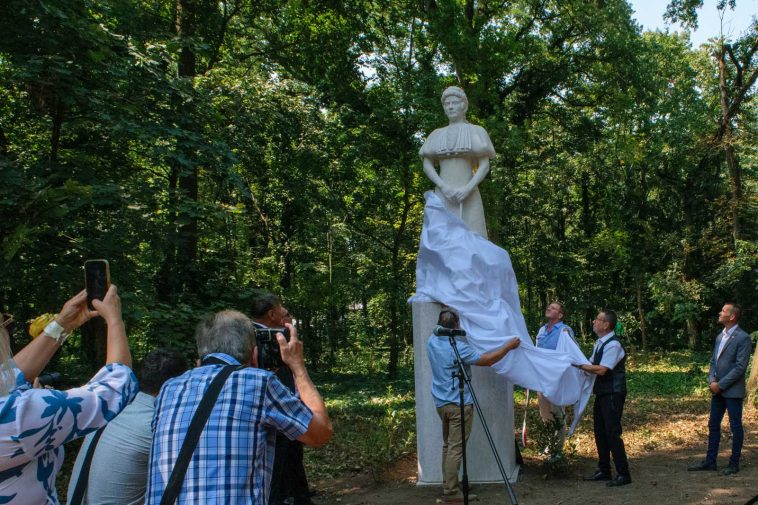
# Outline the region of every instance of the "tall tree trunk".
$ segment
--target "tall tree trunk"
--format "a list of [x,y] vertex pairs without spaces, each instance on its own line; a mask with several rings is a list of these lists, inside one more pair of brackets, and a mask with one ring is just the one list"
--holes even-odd
[[697,324],[695,319],[689,318],[686,322],[688,338],[688,349],[692,350],[696,349],[698,337]]
[[49,159],[51,163],[57,162],[61,136],[63,119],[63,108],[56,99],[55,104],[53,108],[52,119],[51,146],[50,157]]
[[[399,332],[398,313],[397,292],[394,288],[391,296],[390,307],[390,319],[389,324],[390,328],[390,342],[388,370],[389,377],[394,378],[397,374],[399,358],[400,337]],[[393,282],[393,288],[395,283]]]
[[721,118],[721,130],[723,134],[720,138],[729,173],[730,185],[730,200],[729,207],[732,224],[732,233],[734,242],[738,241],[741,236],[740,210],[742,197],[741,180],[739,162],[733,144],[732,112],[730,112],[730,95],[727,83],[726,46],[722,42],[722,46],[717,54],[718,63]]
[[[181,140],[176,145],[177,159],[188,160],[179,166],[178,177],[177,237],[176,258],[181,260],[175,267],[177,282],[183,293],[192,293],[196,291],[197,283],[198,219],[194,207],[198,200],[198,167],[195,161],[195,151]],[[197,56],[188,41],[195,35],[196,28],[197,0],[177,0],[175,26],[176,34],[183,42],[179,57],[178,68],[179,77],[191,83],[197,72]],[[175,110],[176,118],[184,118],[190,116],[184,110]],[[177,100],[178,107],[183,108],[188,104],[183,100]],[[193,123],[186,121],[184,128],[189,129]]]
[[593,233],[593,220],[591,208],[591,204],[589,190],[589,174],[583,171],[581,179],[581,188],[582,210],[581,218],[582,222],[582,227],[585,237],[590,238]]
[[156,283],[156,289],[159,299],[165,301],[173,301],[178,293],[175,271],[177,261],[176,232],[175,221],[176,217],[175,213],[178,206],[178,199],[177,190],[179,172],[179,168],[176,162],[172,164],[169,174],[168,193],[168,208],[173,216],[173,221],[170,226],[165,255],[157,276]]
[[392,273],[390,300],[390,350],[388,368],[388,374],[391,378],[396,376],[399,361],[400,343],[403,339],[400,333],[400,298],[404,296],[400,291],[402,274],[401,249],[407,227],[407,223],[412,204],[410,197],[412,178],[408,163],[403,163],[403,200],[400,221],[394,235],[391,257]]
[[640,326],[641,340],[643,352],[647,352],[648,347],[647,336],[647,331],[645,317],[645,312],[643,304],[642,293],[642,283],[641,274],[637,276],[636,285],[636,292],[638,315],[640,322]]

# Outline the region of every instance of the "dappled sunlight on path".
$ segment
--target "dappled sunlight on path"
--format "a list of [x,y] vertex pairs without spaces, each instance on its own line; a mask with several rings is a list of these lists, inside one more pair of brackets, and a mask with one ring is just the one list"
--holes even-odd
[[[520,504],[585,505],[629,504],[636,505],[671,504],[676,505],[728,505],[743,504],[758,493],[758,412],[754,409],[747,409],[744,417],[746,434],[741,473],[728,477],[716,472],[687,472],[687,466],[702,459],[705,453],[707,430],[707,398],[682,401],[668,407],[659,399],[652,401],[653,405],[626,428],[625,435],[634,483],[621,488],[609,489],[603,483],[583,482],[582,477],[595,469],[595,450],[591,432],[591,417],[586,415],[575,438],[576,451],[566,476],[548,478],[543,471],[543,459],[537,456],[527,456],[515,489]],[[415,458],[409,457],[388,469],[387,482],[379,484],[358,475],[343,480],[319,483],[327,491],[318,504],[370,505],[433,504],[440,493],[440,487],[415,487]],[[480,497],[476,504],[508,504],[503,485],[476,485],[474,492]],[[731,445],[727,423],[725,419],[719,463],[725,467]]]

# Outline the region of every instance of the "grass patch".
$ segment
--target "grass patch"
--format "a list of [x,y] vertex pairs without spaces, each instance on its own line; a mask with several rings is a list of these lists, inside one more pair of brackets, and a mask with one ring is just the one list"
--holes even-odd
[[658,354],[630,356],[627,361],[627,379],[628,397],[640,398],[649,396],[660,397],[677,397],[700,396],[707,384],[707,375],[709,367],[710,353],[694,353],[682,351]]
[[320,374],[314,378],[326,402],[334,427],[334,438],[320,450],[307,450],[305,459],[309,478],[320,479],[352,473],[365,472],[378,480],[389,464],[406,455],[415,452],[416,444],[415,421],[415,402],[412,369],[404,369],[397,380],[389,380],[385,376],[359,377],[349,374]]

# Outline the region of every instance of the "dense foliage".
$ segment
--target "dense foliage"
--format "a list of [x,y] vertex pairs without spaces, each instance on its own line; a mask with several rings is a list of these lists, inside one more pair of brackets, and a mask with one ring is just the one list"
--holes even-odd
[[[83,259],[106,257],[123,296],[129,332],[138,355],[157,343],[192,348],[192,329],[200,314],[226,306],[248,310],[250,298],[263,289],[280,293],[299,322],[311,363],[393,373],[410,354],[410,311],[405,302],[414,291],[414,267],[427,181],[417,153],[422,138],[445,121],[438,100],[443,87],[457,83],[468,91],[470,120],[487,128],[498,152],[491,175],[482,187],[491,239],[509,250],[521,285],[523,306],[530,328],[536,331],[544,304],[557,297],[568,303],[569,321],[584,335],[598,306],[613,307],[621,314],[631,345],[672,348],[704,346],[715,329],[715,315],[725,299],[739,300],[748,308],[745,326],[755,330],[758,319],[750,306],[758,283],[756,109],[757,26],[734,40],[715,39],[703,48],[691,49],[685,35],[641,32],[623,0],[520,0],[509,2],[462,0],[291,0],[188,0],[68,2],[7,0],[0,15],[0,306],[23,319],[54,310],[81,285]],[[95,362],[98,349],[95,329],[87,328],[71,350]],[[675,1],[669,8],[671,18],[696,22],[695,1]]]

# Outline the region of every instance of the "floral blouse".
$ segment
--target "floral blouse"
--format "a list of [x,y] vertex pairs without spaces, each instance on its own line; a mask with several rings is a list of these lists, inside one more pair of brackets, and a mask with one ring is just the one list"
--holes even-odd
[[105,366],[84,386],[63,391],[46,389],[33,389],[21,371],[15,365],[16,386],[8,396],[0,398],[0,504],[59,504],[55,487],[55,477],[62,465],[64,456],[63,444],[77,438],[82,437],[104,426],[132,401],[138,391],[138,382],[130,368],[122,364],[114,363]]

